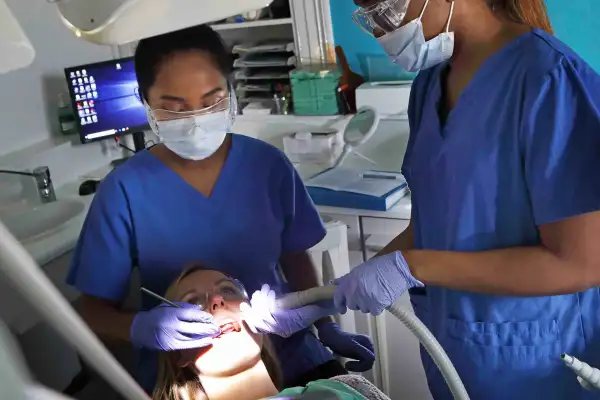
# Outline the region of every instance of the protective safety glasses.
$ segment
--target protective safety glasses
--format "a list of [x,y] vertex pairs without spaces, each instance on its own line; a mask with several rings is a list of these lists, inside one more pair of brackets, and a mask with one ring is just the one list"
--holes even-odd
[[359,8],[354,12],[352,17],[355,23],[364,31],[370,35],[375,36],[380,36],[393,31],[400,27],[406,15],[410,0],[385,0],[371,6],[364,8]]
[[151,109],[152,114],[156,121],[166,121],[182,119],[203,115],[215,113],[223,111],[230,109],[231,101],[231,96],[227,94],[227,97],[220,99],[213,104],[207,107],[198,110],[178,112],[169,110],[161,109]]
[[245,288],[241,282],[234,278],[227,278],[217,282],[217,283],[212,290],[201,292],[196,292],[190,295],[186,300],[189,303],[198,305],[204,310],[209,310],[211,303],[216,296],[222,297],[225,302],[245,302],[249,301],[249,298]]

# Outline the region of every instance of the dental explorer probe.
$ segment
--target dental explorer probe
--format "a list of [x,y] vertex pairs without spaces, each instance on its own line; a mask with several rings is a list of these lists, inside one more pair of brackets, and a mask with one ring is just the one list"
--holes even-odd
[[[460,377],[446,353],[440,344],[424,324],[414,315],[397,304],[395,304],[386,309],[398,319],[415,335],[431,357],[439,369],[451,392],[455,400],[469,400],[468,394]],[[276,305],[281,308],[286,309],[292,309],[321,301],[333,299],[336,289],[334,285],[312,288],[305,291],[289,293],[276,301]]]
[[182,308],[182,307],[171,301],[141,286],[140,291],[141,291],[161,301],[170,306],[177,308]]

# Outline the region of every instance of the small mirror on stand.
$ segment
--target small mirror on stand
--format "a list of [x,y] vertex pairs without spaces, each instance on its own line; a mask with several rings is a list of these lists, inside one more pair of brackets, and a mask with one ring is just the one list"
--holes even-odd
[[376,109],[366,106],[359,109],[354,117],[351,118],[346,127],[343,134],[343,151],[333,166],[333,168],[339,167],[351,153],[353,153],[361,157],[374,164],[376,164],[373,161],[365,157],[356,151],[358,147],[366,143],[374,134],[380,122],[380,116]]

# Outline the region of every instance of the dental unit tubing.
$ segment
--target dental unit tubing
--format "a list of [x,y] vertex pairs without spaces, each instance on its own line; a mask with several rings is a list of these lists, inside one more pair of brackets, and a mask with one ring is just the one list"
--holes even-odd
[[28,253],[0,221],[0,271],[7,279],[41,316],[69,343],[74,346],[81,356],[127,400],[149,400],[148,396],[139,386],[122,366],[118,363],[56,288]]
[[588,390],[600,390],[600,370],[592,367],[586,363],[583,362],[574,357],[567,354],[562,354],[561,357],[567,367],[574,371],[581,386]]
[[[390,307],[387,310],[398,319],[415,335],[431,357],[441,372],[455,400],[470,400],[464,385],[452,363],[443,348],[433,335],[423,323],[411,313],[395,303]],[[319,287],[300,292],[291,293],[277,300],[277,305],[282,308],[287,309],[291,309],[321,301],[333,299],[335,291],[335,286],[331,285],[329,286]]]

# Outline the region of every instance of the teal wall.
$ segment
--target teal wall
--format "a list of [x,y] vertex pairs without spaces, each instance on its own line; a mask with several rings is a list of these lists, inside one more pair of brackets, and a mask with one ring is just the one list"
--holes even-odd
[[412,77],[412,74],[407,74],[399,67],[390,62],[378,43],[375,39],[361,30],[352,20],[352,14],[356,7],[352,0],[330,0],[332,19],[334,34],[334,39],[336,46],[342,46],[352,70],[372,80],[388,80],[408,78]]
[[600,73],[600,0],[573,0],[569,1],[561,0],[546,0],[548,10],[556,35],[567,44],[571,47],[589,63],[594,69]]
[[[336,45],[342,46],[353,70],[360,74],[373,80],[379,80],[402,79],[410,76],[389,61],[375,39],[364,33],[352,21],[352,12],[357,8],[351,0],[330,0],[335,41]],[[558,37],[570,46],[598,71],[600,72],[600,0],[546,0],[552,23]]]

